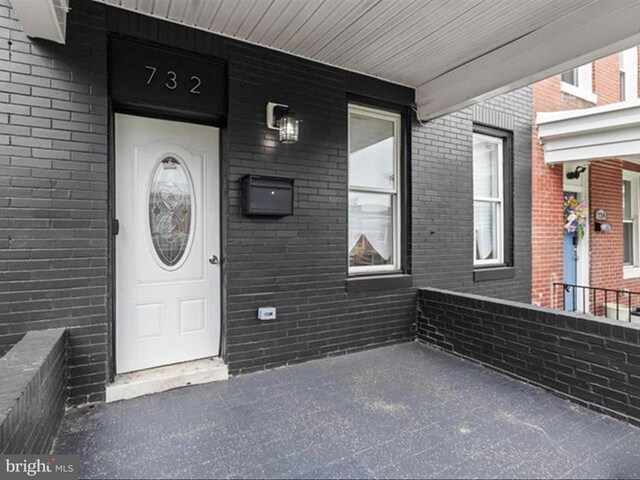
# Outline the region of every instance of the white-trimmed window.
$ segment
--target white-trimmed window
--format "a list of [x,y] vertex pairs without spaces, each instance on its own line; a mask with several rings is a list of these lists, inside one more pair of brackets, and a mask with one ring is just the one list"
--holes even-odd
[[620,101],[630,100],[638,98],[638,54],[637,47],[634,47],[619,53],[619,69],[620,91]]
[[592,63],[590,63],[564,72],[561,76],[560,89],[564,92],[583,99],[593,103],[597,103],[597,95],[593,92],[592,81]]
[[479,266],[497,265],[505,263],[504,247],[504,177],[503,173],[504,157],[504,138],[477,133],[473,133],[473,190],[474,230],[474,265]]
[[401,180],[400,169],[401,145],[401,115],[392,112],[356,105],[349,105],[349,159],[348,170],[349,184],[348,213],[349,235],[348,244],[349,274],[379,273],[401,270],[400,231],[401,226],[400,195]]
[[640,277],[640,266],[638,238],[638,216],[640,184],[640,173],[625,170],[623,173],[622,196],[622,214],[623,252],[624,278]]

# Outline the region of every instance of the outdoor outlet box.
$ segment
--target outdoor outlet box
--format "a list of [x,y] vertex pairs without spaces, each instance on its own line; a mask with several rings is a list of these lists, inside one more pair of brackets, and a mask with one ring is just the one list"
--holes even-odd
[[276,319],[276,308],[274,307],[262,307],[258,309],[258,319],[263,321],[272,320]]

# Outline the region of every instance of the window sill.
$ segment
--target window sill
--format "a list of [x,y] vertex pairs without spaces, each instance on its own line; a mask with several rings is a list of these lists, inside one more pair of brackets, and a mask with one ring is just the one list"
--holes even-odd
[[585,90],[579,88],[575,86],[561,81],[560,84],[560,90],[565,93],[569,94],[587,101],[591,103],[596,104],[598,99],[597,95],[590,91]]
[[516,269],[513,267],[503,267],[483,268],[476,268],[474,271],[474,282],[498,280],[514,278],[515,277]]
[[623,279],[633,279],[640,278],[640,267],[623,267]]
[[384,290],[389,290],[412,287],[412,279],[411,275],[401,274],[391,274],[388,275],[364,276],[347,278],[345,282],[346,289],[348,293],[357,293]]

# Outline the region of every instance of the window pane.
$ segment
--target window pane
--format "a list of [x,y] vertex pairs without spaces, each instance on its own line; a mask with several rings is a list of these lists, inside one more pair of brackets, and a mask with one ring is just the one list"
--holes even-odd
[[395,181],[395,159],[394,122],[370,117],[356,113],[351,113],[349,131],[350,152],[349,161],[349,183],[353,186],[390,189],[394,189]]
[[499,258],[498,251],[498,212],[499,204],[492,202],[476,202],[474,204],[474,226],[475,256],[476,260],[495,260]]
[[577,69],[572,69],[562,74],[561,79],[563,82],[576,86],[578,86],[578,73]]
[[499,189],[499,173],[500,151],[503,142],[498,143],[490,141],[483,137],[474,135],[473,142],[473,167],[474,197],[499,198],[500,194]]
[[627,180],[623,180],[623,220],[632,220],[631,207],[631,182]]
[[350,192],[349,197],[349,258],[351,267],[381,265],[388,265],[393,264],[393,196],[389,194],[379,194]]
[[633,223],[629,223],[625,222],[623,225],[623,263],[630,265],[634,264],[633,251]]
[[151,182],[149,190],[149,224],[153,246],[161,261],[168,266],[173,266],[178,263],[186,251],[191,231],[192,207],[192,199],[193,193],[186,166],[173,157],[169,156],[161,160],[156,167],[151,177]]

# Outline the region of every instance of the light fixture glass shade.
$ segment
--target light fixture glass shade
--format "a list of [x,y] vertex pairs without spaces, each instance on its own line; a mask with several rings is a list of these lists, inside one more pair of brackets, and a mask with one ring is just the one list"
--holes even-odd
[[292,144],[298,142],[299,129],[299,121],[290,115],[286,115],[281,117],[279,121],[279,142],[286,144]]

